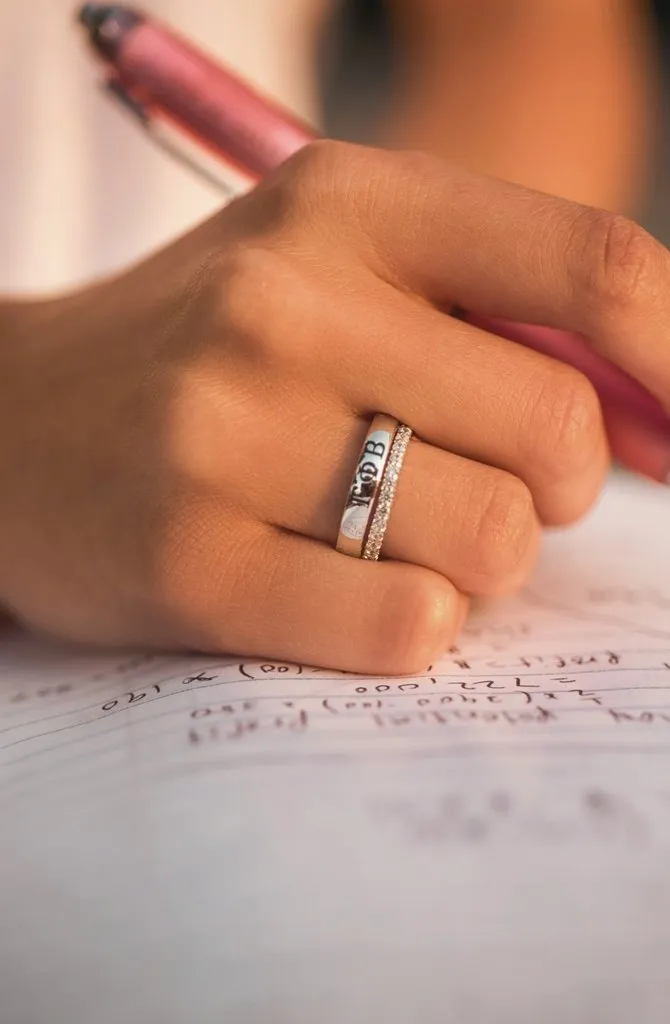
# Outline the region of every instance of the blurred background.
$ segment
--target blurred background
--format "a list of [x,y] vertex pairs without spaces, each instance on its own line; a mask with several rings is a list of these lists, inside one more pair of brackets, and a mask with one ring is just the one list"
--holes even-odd
[[[72,0],[0,0],[0,192],[0,291],[39,292],[67,287],[119,268],[180,233],[218,208],[222,200],[212,189],[148,144],[139,130],[95,88],[99,74],[76,26]],[[398,0],[156,0],[143,0],[141,8],[167,21],[328,134],[360,141],[382,139],[402,76],[405,34],[412,31],[412,3]],[[631,77],[640,95],[650,86],[633,114],[628,111],[628,84],[623,81],[620,93],[604,84],[601,106],[603,121],[620,107],[645,121],[637,135],[634,124],[626,145],[632,150],[650,143],[633,212],[658,236],[670,242],[670,139],[665,58],[670,21],[667,3],[639,0],[642,30],[631,14],[637,0],[553,0],[574,15],[574,36],[566,50],[566,81],[574,92],[575,114],[579,114],[582,65],[575,64],[575,81],[570,82],[571,54],[580,52],[580,17],[594,1],[601,19],[620,18],[636,37],[632,45],[649,79],[643,88]],[[469,38],[460,15],[482,11],[480,22],[465,19],[476,39],[492,33],[491,23],[503,39],[513,19],[535,18],[537,12],[552,6],[552,0],[460,0],[460,13],[455,0],[420,0],[424,8],[439,16],[443,4],[445,26],[459,23],[447,42],[467,67]],[[449,96],[446,76],[443,97],[445,112],[458,109],[458,96]],[[440,147],[449,151],[447,113]],[[398,142],[414,142],[409,133],[398,130]]]
[[[388,101],[394,75],[394,54],[398,47],[391,16],[394,0],[341,0],[331,7],[331,16],[325,19],[325,29],[319,42],[317,69],[322,117],[328,134],[364,141]],[[648,166],[636,218],[666,243],[670,243],[670,0],[632,0],[646,16],[650,34],[649,59],[649,76],[654,86],[654,94],[650,96],[652,131]],[[498,9],[522,6],[502,1]],[[591,0],[577,0],[586,10]],[[618,0],[611,0],[610,7],[616,10]],[[474,0],[462,0],[465,6]]]

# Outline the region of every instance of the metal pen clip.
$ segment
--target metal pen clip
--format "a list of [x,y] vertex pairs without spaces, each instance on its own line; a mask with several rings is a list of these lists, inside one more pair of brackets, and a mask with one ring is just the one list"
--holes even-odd
[[146,106],[129,93],[119,78],[113,75],[101,83],[103,92],[112,98],[125,112],[130,114],[147,136],[149,140],[171,158],[196,175],[204,182],[230,201],[245,190],[241,187],[234,185],[214,170],[205,165],[199,157],[194,154],[176,130],[172,131],[168,127],[154,119]]

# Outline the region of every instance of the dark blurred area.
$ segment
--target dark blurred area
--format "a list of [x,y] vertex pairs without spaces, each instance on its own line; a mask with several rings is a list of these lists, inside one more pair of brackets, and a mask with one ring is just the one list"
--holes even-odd
[[658,49],[663,80],[660,102],[659,122],[653,191],[644,220],[647,227],[666,243],[670,245],[670,0],[653,0],[652,5],[655,14],[658,36]]
[[335,5],[321,36],[319,57],[317,64],[325,133],[337,137],[363,139],[369,136],[369,123],[376,121],[380,110],[388,99],[393,70],[394,41],[386,0],[341,0]]
[[654,9],[659,25],[661,31],[667,38],[667,34],[670,27],[670,2],[667,0],[654,0],[651,7]]
[[[364,125],[388,96],[393,69],[394,42],[387,0],[340,0],[333,8],[333,12],[327,23],[321,39],[319,69],[326,133],[336,135],[364,134]],[[669,74],[668,55],[670,48],[670,0],[649,0],[656,24],[658,45],[664,71]]]

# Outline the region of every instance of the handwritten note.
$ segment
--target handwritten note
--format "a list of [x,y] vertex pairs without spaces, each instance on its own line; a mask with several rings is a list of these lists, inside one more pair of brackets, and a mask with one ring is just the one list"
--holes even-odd
[[3,1024],[149,1022],[426,1022],[666,1023],[670,998],[670,551],[667,539],[670,499],[664,491],[623,477],[613,482],[600,508],[576,530],[548,535],[539,571],[520,596],[477,609],[457,646],[416,678],[370,678],[269,661],[88,653],[58,647],[10,630],[0,635],[0,999]]

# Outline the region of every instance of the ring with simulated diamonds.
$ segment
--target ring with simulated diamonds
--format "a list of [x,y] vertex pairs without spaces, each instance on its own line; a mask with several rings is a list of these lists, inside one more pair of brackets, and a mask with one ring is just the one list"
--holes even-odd
[[376,561],[379,557],[386,532],[401,470],[407,449],[412,436],[412,430],[405,425],[400,424],[394,436],[379,492],[364,545],[362,555],[364,559]]
[[[365,438],[352,480],[341,521],[336,547],[338,551],[360,558],[365,557],[375,561],[379,555],[397,483],[397,478],[411,433],[408,427],[401,425],[397,419],[381,413],[375,416]],[[393,459],[393,469],[387,483],[386,476],[397,437],[403,439]],[[377,521],[371,552],[376,549],[376,553],[365,554],[371,534],[371,528],[375,517]],[[386,481],[385,499],[382,513],[377,517],[378,503]]]

